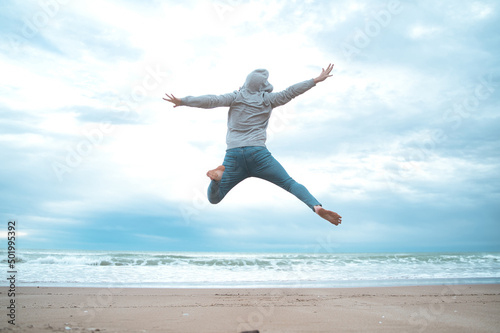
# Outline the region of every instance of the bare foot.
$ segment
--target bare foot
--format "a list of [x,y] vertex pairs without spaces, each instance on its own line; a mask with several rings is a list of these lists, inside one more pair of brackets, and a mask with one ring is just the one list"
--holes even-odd
[[332,211],[327,210],[320,206],[315,206],[314,208],[316,213],[321,217],[325,219],[331,223],[335,225],[341,224],[341,221],[342,217],[336,213]]
[[219,181],[222,179],[223,171],[224,173],[225,168],[222,164],[215,169],[211,170],[207,172],[207,176],[212,180]]

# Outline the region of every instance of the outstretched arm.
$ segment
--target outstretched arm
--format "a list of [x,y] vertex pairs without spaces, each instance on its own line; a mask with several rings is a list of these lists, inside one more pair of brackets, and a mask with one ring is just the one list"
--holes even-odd
[[172,94],[166,94],[167,98],[163,98],[165,101],[173,103],[175,105],[172,107],[183,106],[187,106],[207,109],[226,106],[230,106],[236,96],[236,92],[220,95],[212,95],[192,96],[188,96],[181,98],[177,98]]
[[168,97],[166,98],[162,98],[166,101],[170,102],[174,104],[173,106],[174,108],[180,106],[181,104],[181,100],[177,98],[172,94],[164,94]]
[[273,108],[286,104],[294,98],[310,89],[318,83],[323,81],[332,75],[330,74],[333,68],[333,64],[329,64],[326,70],[323,68],[321,73],[318,77],[301,82],[291,86],[281,92],[268,94],[268,98]]
[[324,69],[322,69],[322,71],[320,75],[318,77],[314,78],[314,83],[316,84],[323,81],[327,78],[332,76],[330,74],[332,70],[334,65],[333,64],[329,64],[326,70]]

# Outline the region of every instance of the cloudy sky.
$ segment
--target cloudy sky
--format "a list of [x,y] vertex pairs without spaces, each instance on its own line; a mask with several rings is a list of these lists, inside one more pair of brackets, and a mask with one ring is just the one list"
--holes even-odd
[[[38,1],[1,1],[0,12],[0,214],[5,236],[7,220],[16,219],[19,248],[184,251],[280,251],[313,252],[500,251],[500,83],[500,5],[495,1],[247,1],[231,0],[197,1],[98,1],[42,0]],[[221,164],[224,156],[227,108],[204,110],[185,107],[173,108],[161,99],[165,91],[178,96],[227,93],[239,88],[250,70],[267,67],[276,92],[317,75],[331,62],[336,64],[331,78],[275,111],[268,132],[268,147],[296,181],[305,185],[324,206],[344,216],[342,225],[335,227],[315,215],[294,196],[263,180],[249,179],[237,186],[219,205],[210,205],[206,199],[207,171]]]

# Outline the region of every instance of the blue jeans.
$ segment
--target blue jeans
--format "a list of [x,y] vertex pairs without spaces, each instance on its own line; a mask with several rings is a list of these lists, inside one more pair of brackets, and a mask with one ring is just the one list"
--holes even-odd
[[219,203],[233,187],[248,177],[257,177],[268,181],[286,190],[294,195],[314,211],[314,206],[321,205],[310,193],[304,186],[292,179],[278,161],[274,158],[266,147],[247,146],[238,148],[227,149],[223,164],[226,168],[220,181],[212,180],[208,188],[208,199],[213,204]]

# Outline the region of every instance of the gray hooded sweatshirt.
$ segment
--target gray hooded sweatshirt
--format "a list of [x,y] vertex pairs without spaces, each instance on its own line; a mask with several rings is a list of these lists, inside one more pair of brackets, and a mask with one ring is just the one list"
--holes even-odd
[[244,84],[239,91],[221,95],[205,95],[196,97],[188,96],[181,99],[181,105],[202,108],[229,107],[227,127],[228,127],[226,139],[227,149],[249,146],[265,146],[266,138],[266,131],[271,113],[273,108],[286,104],[294,98],[312,88],[315,84],[313,79],[308,80],[295,84],[280,92],[276,93],[272,93],[273,87],[268,81],[269,74],[267,70],[263,69],[256,69],[248,75]]

